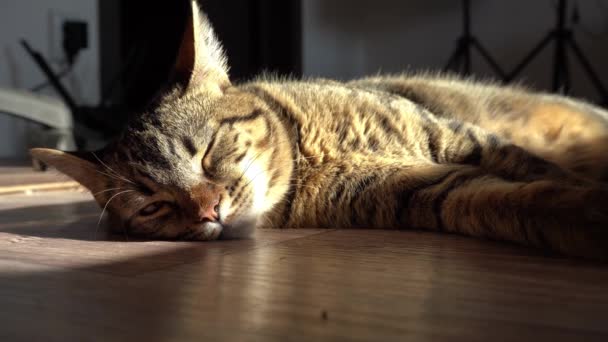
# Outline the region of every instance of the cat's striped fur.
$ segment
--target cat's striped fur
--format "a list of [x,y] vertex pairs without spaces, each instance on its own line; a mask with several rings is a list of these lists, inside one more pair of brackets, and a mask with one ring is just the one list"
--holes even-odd
[[193,1],[193,24],[186,33],[176,67],[175,82],[150,110],[134,118],[121,138],[96,155],[85,157],[36,148],[32,154],[88,186],[100,204],[118,218],[127,233],[159,238],[214,239],[221,235],[238,236],[256,225],[276,227],[366,227],[404,229],[427,229],[509,241],[578,256],[608,259],[608,187],[603,183],[608,175],[608,115],[600,108],[568,98],[531,92],[523,88],[498,86],[436,75],[380,76],[344,83],[327,80],[300,81],[264,78],[237,86],[228,81],[226,63],[210,26]]

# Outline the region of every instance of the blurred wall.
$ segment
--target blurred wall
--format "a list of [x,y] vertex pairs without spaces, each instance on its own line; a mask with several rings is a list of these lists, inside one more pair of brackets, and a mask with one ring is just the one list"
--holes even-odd
[[[461,30],[460,0],[303,0],[302,4],[303,46],[303,71],[305,75],[348,79],[378,72],[398,72],[403,70],[436,69],[443,66],[455,47],[455,41]],[[0,87],[29,88],[43,81],[44,77],[18,43],[19,38],[25,38],[51,61],[57,71],[62,57],[60,26],[63,19],[82,19],[88,22],[89,48],[80,53],[74,72],[63,81],[81,104],[95,104],[99,98],[100,77],[98,8],[99,0],[0,0]],[[510,70],[546,33],[554,24],[553,0],[526,1],[522,0],[473,0],[473,31],[506,70]],[[576,37],[603,79],[608,82],[608,2],[604,0],[571,1],[580,5],[581,24],[576,29]],[[24,143],[25,123],[0,115],[0,158],[25,155]],[[523,72],[526,83],[538,88],[548,89],[550,84],[552,51],[550,47]],[[577,65],[573,65],[573,93],[595,100],[598,96]],[[492,75],[488,67],[477,55],[473,62],[475,74]],[[45,93],[54,94],[51,89]]]
[[[81,51],[72,73],[63,82],[80,104],[95,104],[99,97],[99,63],[97,11],[98,0],[0,0],[0,87],[28,89],[44,81],[44,76],[19,44],[19,39],[24,38],[49,61],[56,71],[60,70],[63,59],[61,24],[65,19],[78,19],[88,22],[88,38],[89,48]],[[25,155],[25,122],[0,114],[0,158],[13,158]],[[55,95],[50,87],[41,93]]]
[[[461,1],[443,0],[374,0],[305,0],[303,4],[303,69],[305,75],[348,79],[378,72],[399,72],[407,69],[418,70],[442,68],[455,48],[455,42],[461,31]],[[472,30],[481,42],[496,58],[504,69],[511,70],[555,24],[554,7],[557,1],[547,0],[530,1],[522,0],[473,0],[472,5]],[[604,81],[608,86],[608,1],[598,0],[578,1],[572,0],[570,4],[579,3],[581,24],[575,31],[576,38]],[[549,89],[551,83],[553,46],[542,53],[524,72],[522,77],[528,85],[543,89]],[[577,64],[572,64],[573,94],[597,100],[598,95],[581,72]],[[476,74],[491,76],[490,68],[474,52],[473,69]]]

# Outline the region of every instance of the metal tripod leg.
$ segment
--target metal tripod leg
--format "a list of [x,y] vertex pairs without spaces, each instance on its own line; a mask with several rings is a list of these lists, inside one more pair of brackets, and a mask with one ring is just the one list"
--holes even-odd
[[507,77],[506,74],[498,64],[491,56],[485,48],[479,43],[477,39],[473,39],[472,42],[473,45],[478,51],[481,55],[491,67],[496,74],[499,75],[502,80],[505,81]]
[[584,55],[582,51],[574,39],[571,37],[566,41],[572,49],[579,62],[580,62],[587,75],[592,82],[602,98],[603,102],[608,102],[608,92],[606,88],[602,82],[597,75],[591,64]]

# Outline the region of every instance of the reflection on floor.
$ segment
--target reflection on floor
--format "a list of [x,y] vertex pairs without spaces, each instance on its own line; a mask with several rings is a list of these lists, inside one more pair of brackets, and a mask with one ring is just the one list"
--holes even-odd
[[544,256],[536,252],[502,244],[423,232],[354,230],[260,230],[254,239],[206,243],[126,241],[124,236],[111,236],[96,228],[99,210],[85,193],[63,191],[0,196],[0,341],[62,340],[90,341],[129,340],[160,341],[201,340],[205,338],[235,340],[367,340],[558,341],[608,341],[608,265]]

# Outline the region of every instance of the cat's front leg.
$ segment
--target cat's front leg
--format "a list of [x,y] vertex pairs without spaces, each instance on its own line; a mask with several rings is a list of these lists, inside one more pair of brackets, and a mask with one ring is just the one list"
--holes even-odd
[[568,255],[608,260],[608,190],[596,188],[570,185],[550,180],[523,182],[508,181],[492,175],[477,167],[454,165],[422,165],[407,168],[392,174],[375,187],[368,187],[351,202],[349,207],[353,212],[353,219],[360,224],[364,222],[377,227],[389,227],[427,229],[505,241],[552,250]]

